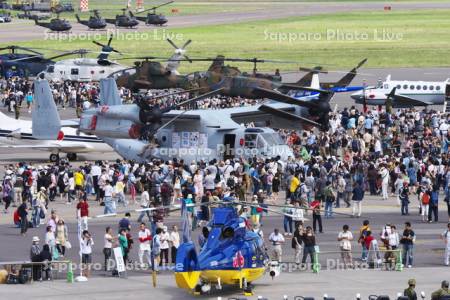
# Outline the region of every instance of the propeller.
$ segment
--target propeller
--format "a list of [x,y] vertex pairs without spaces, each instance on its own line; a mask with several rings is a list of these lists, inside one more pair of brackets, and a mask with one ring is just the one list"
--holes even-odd
[[[185,54],[186,50],[186,48],[192,41],[191,39],[187,40],[182,47],[178,47],[171,39],[167,38],[167,40],[175,49],[175,55],[177,55],[180,57],[182,57],[191,63],[192,63],[192,60]],[[173,61],[171,58],[170,61]]]

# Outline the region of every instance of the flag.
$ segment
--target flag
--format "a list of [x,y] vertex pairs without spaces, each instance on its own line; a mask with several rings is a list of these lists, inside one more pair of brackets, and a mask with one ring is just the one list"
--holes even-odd
[[85,12],[89,10],[89,0],[80,0],[80,10],[81,12]]
[[140,11],[143,10],[144,6],[143,8],[144,0],[136,0],[136,11]]

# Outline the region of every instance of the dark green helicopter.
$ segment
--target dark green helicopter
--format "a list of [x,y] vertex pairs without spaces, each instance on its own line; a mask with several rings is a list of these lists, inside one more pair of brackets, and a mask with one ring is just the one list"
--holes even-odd
[[138,14],[145,13],[143,12],[151,11],[144,17],[139,16],[135,17],[140,21],[144,21],[146,25],[151,25],[162,26],[168,22],[168,21],[167,17],[161,14],[156,14],[156,9],[169,4],[173,3],[175,1],[170,1],[162,4],[137,13]]
[[72,26],[69,21],[68,21],[64,19],[60,19],[59,14],[59,12],[57,12],[57,17],[53,19],[50,20],[50,22],[40,22],[37,17],[34,18],[35,24],[42,27],[47,28],[52,31],[57,32],[61,32],[70,31],[72,28]]
[[[130,28],[136,27],[139,23],[138,21],[131,11],[126,8],[124,8],[120,10],[122,10],[122,14],[120,15],[116,15],[115,19],[106,19],[104,20],[108,23],[113,24],[117,27],[121,27]],[[128,14],[126,13],[128,10]]]
[[81,20],[78,14],[74,14],[78,22],[79,23],[86,26],[90,29],[94,30],[103,29],[107,26],[107,24],[104,18],[102,18],[99,12],[100,11],[95,9],[91,11],[94,13],[90,16],[88,20]]

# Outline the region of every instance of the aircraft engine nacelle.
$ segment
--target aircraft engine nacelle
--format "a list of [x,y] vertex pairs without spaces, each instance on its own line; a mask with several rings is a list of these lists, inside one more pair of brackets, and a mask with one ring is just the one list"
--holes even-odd
[[103,106],[96,108],[94,114],[105,119],[126,120],[130,121],[134,123],[141,123],[139,116],[140,110],[139,106],[132,104],[134,105],[127,105],[107,106]]
[[120,139],[116,139],[102,138],[108,144],[120,155],[128,159],[133,160],[139,163],[145,162],[151,160],[152,154],[152,149],[147,146],[149,145],[145,142],[140,140]]
[[109,119],[102,116],[92,115],[83,116],[80,120],[79,130],[85,133],[90,134],[96,135],[101,138],[106,137],[110,138],[129,139],[139,139],[141,135],[142,125],[134,123],[134,122],[127,120]]

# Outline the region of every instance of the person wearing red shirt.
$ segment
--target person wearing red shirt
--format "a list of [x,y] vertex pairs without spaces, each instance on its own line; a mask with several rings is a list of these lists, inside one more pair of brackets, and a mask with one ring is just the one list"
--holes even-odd
[[313,213],[313,230],[315,234],[316,232],[316,223],[318,223],[320,233],[323,233],[322,219],[321,216],[321,202],[318,200],[313,200],[315,201],[311,202],[310,207],[312,209]]
[[80,198],[80,200],[78,204],[77,205],[77,217],[79,221],[81,224],[81,231],[88,230],[88,224],[89,210],[89,206],[87,202],[86,198]]

